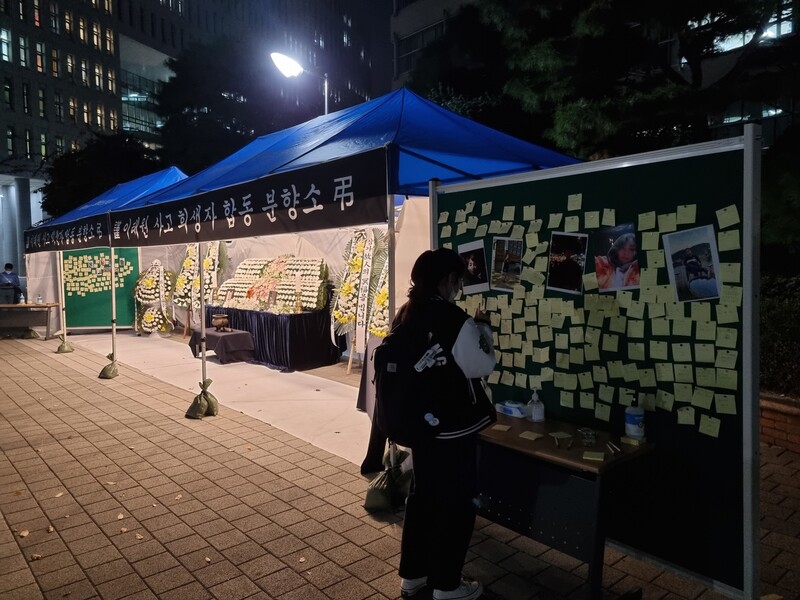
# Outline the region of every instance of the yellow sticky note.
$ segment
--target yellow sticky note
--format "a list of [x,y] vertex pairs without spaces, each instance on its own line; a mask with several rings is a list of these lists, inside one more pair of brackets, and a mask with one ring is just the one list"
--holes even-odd
[[574,408],[574,393],[569,391],[562,390],[560,393],[560,406],[567,408]]
[[618,351],[618,346],[619,336],[607,333],[603,335],[602,346],[602,350],[606,352],[614,352],[614,353]]
[[449,213],[448,211],[444,211],[439,214],[438,224],[442,224],[446,223],[449,217]]
[[662,389],[658,389],[656,393],[656,398],[655,403],[656,407],[660,408],[669,412],[672,412],[673,407],[674,403],[674,395]]
[[651,331],[653,335],[662,336],[670,336],[670,324],[668,320],[661,318],[656,319],[651,319]]
[[735,328],[717,327],[717,331],[716,346],[724,348],[736,348],[738,332]]
[[488,225],[484,224],[480,225],[478,225],[475,230],[475,235],[473,236],[477,239],[481,239],[486,237],[488,230]]
[[567,216],[564,221],[564,232],[577,232],[580,227],[580,221],[578,216]]
[[561,223],[563,217],[562,213],[551,213],[549,216],[548,225],[548,229],[555,229],[559,227]]
[[515,213],[516,207],[512,205],[503,207],[502,218],[503,221],[514,221],[515,217]]
[[665,262],[664,251],[659,249],[660,250],[650,250],[646,252],[647,260],[647,264],[649,268],[660,268],[665,266]]
[[736,367],[738,356],[738,351],[725,349],[720,349],[716,356],[716,360],[714,361],[715,367],[727,369],[735,369]]
[[611,404],[613,400],[614,394],[614,387],[604,384],[599,385],[598,395],[599,399],[606,403]]
[[519,434],[520,438],[526,439],[534,441],[544,436],[542,434],[536,433],[532,431],[524,431]]
[[673,357],[676,362],[691,362],[692,360],[691,345],[688,343],[677,343],[673,345]]
[[594,397],[593,394],[585,392],[581,392],[579,396],[579,404],[580,408],[593,410],[595,405]]
[[632,300],[627,310],[627,316],[631,319],[644,319],[644,312],[646,304],[644,302],[636,300]]
[[596,402],[595,405],[595,417],[596,419],[608,422],[610,419],[611,406],[600,402]]
[[462,235],[467,232],[467,223],[465,222],[459,222],[457,226],[456,235]]
[[628,358],[632,360],[637,360],[641,361],[645,360],[645,344],[637,342],[628,342]]
[[696,204],[689,205],[680,205],[677,207],[676,222],[678,224],[694,224],[696,220]]
[[[648,302],[648,314],[651,319],[655,319],[666,316],[665,306],[663,302],[659,302],[655,301]],[[668,329],[666,335],[670,335]]]
[[599,211],[588,211],[584,213],[584,222],[586,228],[598,228],[600,225],[600,216]]
[[500,380],[500,384],[506,386],[512,387],[514,384],[514,374],[509,371],[504,371],[501,376]]
[[599,365],[592,365],[592,377],[595,382],[600,382],[604,383],[608,381],[608,375],[605,366]]
[[592,389],[594,386],[591,372],[587,371],[578,374],[578,378],[581,389]]
[[[539,244],[539,234],[535,232],[530,232],[525,235],[525,243],[531,253],[535,256],[535,252],[531,249]],[[531,261],[527,261],[528,263]]]
[[738,309],[734,306],[722,304],[718,304],[716,307],[716,314],[717,318],[716,321],[719,325],[731,323],[738,323],[739,321]]
[[[658,273],[658,268],[640,268],[640,286],[653,286],[657,285]],[[658,252],[652,250],[648,252]]]
[[716,394],[714,400],[715,409],[718,414],[725,414],[736,415],[737,411],[735,397],[734,395],[724,394]]
[[[603,452],[595,451],[584,451],[582,455],[583,460],[593,461],[600,462],[604,461],[605,455]],[[595,413],[596,418],[602,418],[597,416],[597,409]],[[602,420],[608,421],[610,419],[606,418]]]
[[650,358],[654,360],[668,360],[668,343],[664,341],[650,340],[649,346],[650,354]]
[[698,366],[695,371],[696,375],[696,382],[698,386],[712,387],[716,387],[716,376],[715,369],[710,367],[700,367]]
[[660,237],[660,232],[642,232],[642,249],[646,251],[647,250],[654,250],[658,249]]
[[492,209],[492,203],[491,201],[489,202],[485,202],[481,204],[481,216],[487,216],[491,213]]
[[667,213],[658,215],[658,223],[659,229],[661,233],[666,233],[675,231],[677,228],[677,220],[676,213]]
[[659,382],[674,382],[675,380],[673,365],[672,363],[656,363],[655,366],[656,377]]
[[608,373],[611,378],[623,378],[623,365],[622,361],[618,360],[612,360],[607,362]]
[[656,215],[655,211],[652,211],[644,213],[640,213],[638,217],[638,230],[641,231],[652,229],[655,227],[656,219]]
[[674,364],[675,380],[676,382],[693,383],[694,379],[693,368],[691,364]]
[[495,424],[492,428],[492,430],[503,432],[510,430],[510,426],[501,424]]
[[711,320],[711,305],[706,302],[693,302],[691,305],[691,320],[698,321],[707,322]]
[[461,209],[456,210],[455,223],[461,223],[466,221],[466,214],[465,210]]
[[695,416],[695,408],[689,406],[679,408],[676,412],[677,414],[677,421],[679,425],[694,425],[696,421]]
[[685,383],[680,383],[676,382],[673,387],[674,388],[675,400],[677,402],[690,402],[693,395],[693,385]]
[[468,201],[465,205],[465,211],[468,215],[472,213],[474,209],[476,202],[477,201],[471,200],[473,201]]
[[738,210],[735,204],[731,205],[715,211],[720,229],[724,229],[733,225],[740,223],[740,219]]
[[721,423],[720,419],[703,414],[701,414],[699,428],[700,433],[710,436],[714,438],[718,438]]
[[696,324],[695,338],[699,340],[703,340],[712,341],[716,340],[716,322],[712,321],[698,321]]
[[582,193],[577,193],[568,195],[567,202],[567,209],[570,211],[580,210],[582,206]]
[[583,280],[584,290],[589,291],[594,290],[598,288],[598,284],[597,277],[596,273],[593,272],[583,275]]
[[642,387],[649,388],[653,388],[657,387],[657,381],[654,369],[647,368],[639,370],[639,382]]
[[741,283],[741,263],[720,263],[720,278],[725,283]]
[[440,237],[441,238],[448,238],[451,236],[452,232],[452,228],[450,225],[446,225],[441,228]]
[[691,403],[693,406],[707,410],[711,408],[714,395],[713,391],[708,389],[697,387],[694,391]]
[[535,205],[527,205],[523,207],[523,221],[529,222],[535,220]]
[[517,224],[513,226],[512,230],[509,236],[513,239],[523,239],[525,233],[525,229],[523,225]]
[[604,226],[608,226],[613,227],[616,225],[616,214],[615,209],[611,208],[605,208],[603,211],[601,224]]
[[515,386],[520,388],[527,389],[527,375],[524,373],[515,373]]
[[695,360],[700,363],[715,363],[715,346],[712,344],[695,343]]
[[644,321],[628,320],[627,333],[629,338],[643,338],[645,329],[644,325]]
[[730,390],[738,390],[738,372],[735,370],[718,368],[716,369],[717,381],[717,387]]
[[728,251],[737,250],[741,247],[740,243],[739,230],[735,229],[736,230],[724,231],[718,232],[718,247],[719,251]]
[[501,374],[500,371],[493,371],[489,376],[487,379],[487,382],[492,385],[495,385],[499,383]]

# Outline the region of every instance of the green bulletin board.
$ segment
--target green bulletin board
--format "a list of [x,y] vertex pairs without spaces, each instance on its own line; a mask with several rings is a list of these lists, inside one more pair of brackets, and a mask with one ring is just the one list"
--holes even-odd
[[751,584],[754,552],[753,491],[758,486],[755,395],[757,388],[757,343],[743,343],[754,338],[756,245],[757,220],[747,186],[753,187],[753,161],[742,139],[567,167],[485,182],[439,188],[434,199],[435,245],[451,247],[475,268],[465,279],[465,294],[459,302],[471,315],[479,305],[491,314],[498,364],[489,379],[495,401],[527,401],[537,388],[549,417],[624,434],[624,410],[635,396],[646,409],[646,436],[656,450],[633,495],[613,499],[608,536],[627,546],[740,591]]
[[[110,263],[111,257],[109,248],[96,248],[63,252],[64,297],[68,328],[98,328],[111,327],[111,272]],[[133,295],[133,290],[140,271],[139,264],[139,251],[135,248],[119,248],[114,251],[116,263],[116,305],[117,327],[129,327],[133,325],[135,309]]]

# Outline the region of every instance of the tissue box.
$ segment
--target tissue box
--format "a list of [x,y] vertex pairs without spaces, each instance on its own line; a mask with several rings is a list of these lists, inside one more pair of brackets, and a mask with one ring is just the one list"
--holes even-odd
[[520,418],[524,418],[526,415],[525,405],[518,402],[508,401],[506,402],[496,403],[495,406],[497,412],[510,416]]

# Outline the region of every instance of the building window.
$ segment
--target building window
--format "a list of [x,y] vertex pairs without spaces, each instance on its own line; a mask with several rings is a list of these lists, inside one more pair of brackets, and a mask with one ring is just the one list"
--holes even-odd
[[15,153],[15,132],[13,126],[7,126],[6,133],[6,140],[7,154],[9,157],[13,157]]
[[112,94],[116,94],[116,79],[115,72],[112,68],[108,68],[106,75],[107,75],[107,79],[106,83],[107,91]]
[[104,0],[104,9],[107,15],[108,14],[112,14],[113,12],[113,4],[112,0]]
[[83,123],[87,125],[91,125],[91,111],[89,102],[83,102]]
[[51,72],[52,76],[58,78],[60,75],[60,57],[58,49],[51,49]]
[[25,158],[29,160],[32,158],[32,133],[30,129],[25,129]]
[[94,86],[98,89],[102,90],[103,84],[103,70],[101,64],[95,64],[94,69]]
[[37,42],[35,46],[36,64],[36,68],[37,72],[41,73],[45,73],[45,44],[42,42]]
[[111,109],[109,112],[109,126],[112,131],[116,132],[118,128],[118,120],[117,113],[115,109]]
[[74,124],[77,124],[77,101],[75,97],[70,97],[68,105],[68,112],[70,121]]
[[89,78],[89,66],[87,60],[81,60],[81,82],[84,86],[89,87],[90,83]]
[[31,113],[30,94],[30,86],[27,82],[22,84],[23,108],[23,112],[28,115],[32,114]]
[[109,28],[105,30],[105,49],[108,53],[113,55],[115,52],[114,34],[113,29]]
[[98,22],[92,22],[92,46],[96,49],[101,49],[101,31],[100,26]]
[[63,122],[63,101],[62,96],[60,92],[54,92],[54,101],[55,115],[57,122]]
[[96,108],[96,125],[97,129],[101,130],[105,129],[105,111],[103,105],[98,105]]
[[41,19],[40,0],[33,0],[33,19],[35,27],[41,27]]
[[63,154],[65,149],[65,144],[63,136],[56,136],[55,140],[56,154],[59,155]]
[[19,58],[19,63],[21,67],[28,67],[28,53],[29,49],[27,37],[20,35],[18,40]]
[[42,159],[46,159],[48,154],[47,153],[47,140],[46,133],[40,133],[40,152]]
[[76,152],[80,149],[80,146],[78,140],[72,140],[70,144],[70,147],[71,151]]
[[38,88],[38,112],[40,118],[46,118],[46,90],[43,88]]
[[11,34],[10,30],[6,29],[0,29],[0,57],[4,61],[11,62]]
[[0,14],[10,15],[11,13],[11,0],[0,0]]
[[13,80],[9,77],[5,77],[3,85],[3,101],[4,105],[7,110],[14,110]]
[[64,15],[64,29],[67,34],[73,34],[73,18],[72,11],[68,10],[65,10]]
[[23,21],[26,19],[25,6],[25,2],[21,1],[18,4],[18,16],[21,21]]
[[412,70],[417,59],[424,48],[443,35],[445,30],[444,21],[433,25],[397,41],[397,47],[396,66],[398,75]]
[[87,41],[87,28],[85,19],[82,17],[78,17],[78,26],[79,38],[81,42],[86,43]]
[[60,19],[59,8],[57,2],[50,2],[50,23],[51,29],[54,33],[59,34],[60,32]]
[[75,60],[74,55],[70,54],[67,54],[66,59],[66,70],[69,78],[74,80]]

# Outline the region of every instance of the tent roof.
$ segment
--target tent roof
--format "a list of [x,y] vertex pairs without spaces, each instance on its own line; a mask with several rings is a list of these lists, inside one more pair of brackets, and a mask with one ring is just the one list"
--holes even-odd
[[172,167],[126,182],[116,185],[91,200],[60,216],[45,222],[40,225],[47,227],[69,223],[82,219],[107,213],[111,211],[125,208],[133,202],[143,197],[187,178],[186,174],[176,167]]
[[134,208],[189,198],[198,194],[261,178],[277,173],[295,170],[384,147],[389,149],[389,174],[388,191],[395,194],[428,195],[428,180],[435,178],[446,184],[578,163],[578,160],[515,138],[453,113],[404,88],[378,98],[259,138],[225,159],[185,180],[130,204],[125,208]]

